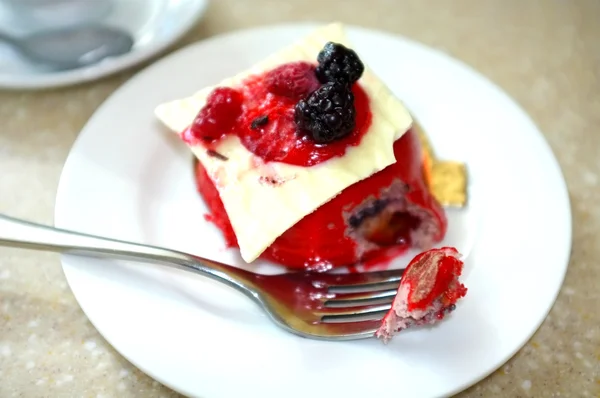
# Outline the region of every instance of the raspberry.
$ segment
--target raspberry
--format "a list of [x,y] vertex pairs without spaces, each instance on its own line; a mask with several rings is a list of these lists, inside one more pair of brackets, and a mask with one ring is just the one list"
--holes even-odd
[[347,84],[352,84],[359,79],[364,71],[364,66],[355,51],[337,43],[328,42],[318,55],[317,59],[319,64],[316,69],[316,74],[318,78],[322,83],[333,82],[344,82]]
[[230,88],[220,87],[213,90],[208,97],[205,105],[199,112],[193,122],[191,129],[192,134],[199,139],[212,140],[217,139],[227,132],[235,124],[236,120],[242,112],[243,96],[239,91]]
[[355,127],[355,122],[356,112],[354,104],[354,96],[349,87],[344,84],[338,83],[327,83],[312,93],[306,99],[302,99],[296,104],[295,111],[295,121],[299,129],[310,133],[316,143],[327,143],[344,137],[352,132]]
[[265,78],[265,83],[269,92],[277,95],[284,96],[296,99],[307,95],[318,88],[320,84],[316,77],[314,65],[307,62],[295,62],[281,65],[268,73]]

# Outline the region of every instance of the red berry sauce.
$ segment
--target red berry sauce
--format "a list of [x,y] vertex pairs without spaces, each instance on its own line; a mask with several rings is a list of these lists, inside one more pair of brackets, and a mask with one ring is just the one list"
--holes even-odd
[[[294,120],[294,110],[299,97],[313,91],[319,84],[314,74],[315,65],[303,62],[286,64],[262,75],[252,76],[235,89],[227,88],[217,88],[207,99],[207,103],[200,111],[196,119],[188,129],[182,133],[182,138],[191,145],[200,142],[213,149],[222,137],[232,134],[237,135],[248,150],[266,162],[273,161],[308,167],[338,156],[342,156],[349,146],[357,146],[369,128],[372,118],[367,94],[357,82],[351,87],[355,98],[356,118],[356,128],[344,138],[324,145],[317,144],[307,135],[297,130]],[[244,99],[239,112],[239,98]],[[291,83],[289,79],[296,79]]]

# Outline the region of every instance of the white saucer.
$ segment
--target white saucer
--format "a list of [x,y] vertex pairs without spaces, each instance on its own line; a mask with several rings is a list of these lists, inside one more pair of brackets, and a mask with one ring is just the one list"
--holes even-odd
[[[422,398],[448,396],[466,388],[494,371],[513,355],[535,332],[552,306],[566,272],[571,246],[571,216],[566,186],[554,156],[532,121],[509,97],[475,71],[441,53],[405,39],[360,28],[350,28],[349,36],[361,58],[404,100],[430,136],[440,157],[466,161],[470,171],[470,204],[467,209],[449,212],[451,227],[443,244],[454,244],[467,255],[464,282],[470,291],[455,312],[437,327],[402,332],[386,346],[376,339],[336,343],[302,339],[279,329],[248,299],[227,287],[198,276],[150,265],[63,256],[63,267],[71,289],[92,323],[114,348],[150,376],[185,395],[207,397],[345,397],[397,395]],[[172,134],[166,132],[153,117],[153,108],[161,102],[183,96],[241,70],[310,31],[311,25],[284,25],[232,33],[195,44],[158,61],[127,82],[104,103],[82,131],[67,160],[58,190],[55,218],[57,226],[129,240],[166,246],[243,266],[235,250],[225,250],[223,239],[214,226],[203,219],[205,208],[194,187],[190,151]],[[268,273],[278,267],[262,263],[257,269]],[[407,264],[407,256],[396,261],[396,266]],[[545,226],[551,216],[552,228]]]
[[[0,41],[0,89],[43,89],[71,85],[95,80],[126,69],[149,59],[165,50],[191,29],[204,13],[208,4],[208,0],[111,0],[111,7],[94,20],[124,29],[132,34],[135,42],[132,51],[124,55],[108,59],[92,66],[66,71],[54,72],[46,70],[42,67],[31,65],[24,60],[9,46]],[[15,25],[13,15],[6,6],[0,5],[0,27],[8,32],[19,34],[27,32],[21,25]],[[37,20],[30,21],[31,26],[43,26],[50,18],[47,10],[48,17],[44,20],[39,15]],[[13,0],[17,5],[20,0]]]

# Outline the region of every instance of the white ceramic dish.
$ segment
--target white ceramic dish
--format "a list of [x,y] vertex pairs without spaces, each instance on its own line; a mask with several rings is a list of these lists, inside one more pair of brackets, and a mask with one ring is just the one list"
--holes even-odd
[[[387,346],[376,340],[332,343],[302,339],[276,328],[250,301],[228,288],[194,275],[130,263],[63,256],[65,275],[83,310],[102,335],[124,356],[149,375],[185,395],[215,398],[238,396],[285,397],[386,396],[396,387],[407,397],[448,396],[475,383],[499,367],[526,342],[542,322],[555,300],[567,267],[571,241],[570,209],[565,183],[553,154],[532,121],[508,96],[471,69],[441,53],[402,38],[353,27],[348,32],[359,54],[408,105],[431,137],[440,156],[467,161],[470,171],[470,208],[449,212],[451,227],[444,244],[452,244],[467,255],[464,281],[470,292],[453,315],[436,328],[410,331],[400,334]],[[170,247],[244,266],[235,251],[225,249],[218,231],[203,219],[204,204],[195,192],[189,150],[155,121],[152,112],[157,103],[185,95],[238,71],[307,33],[313,26],[285,25],[232,33],[185,48],[145,69],[113,94],[89,121],[72,149],[61,178],[56,205],[56,226]],[[263,272],[278,271],[276,266],[261,263],[256,268]],[[544,227],[548,215],[552,215],[553,228]],[[408,258],[403,256],[395,265],[405,264]]]
[[[91,11],[99,16],[93,20],[124,29],[133,35],[135,41],[132,51],[121,56],[106,59],[97,64],[68,71],[52,72],[38,66],[31,65],[24,60],[9,46],[0,41],[0,88],[9,89],[39,89],[66,86],[98,79],[134,66],[149,59],[165,50],[191,29],[204,13],[208,4],[208,0],[110,0],[111,7],[99,7],[97,1]],[[56,9],[39,6],[38,12],[30,14],[29,19],[17,26],[15,16],[23,14],[22,7],[8,6],[25,0],[5,0],[4,6],[0,2],[0,27],[9,33],[18,34],[26,33],[30,29],[23,29],[24,26],[52,27],[51,21],[58,19]],[[70,10],[72,14],[80,11],[81,7],[76,4]],[[29,0],[28,4],[37,2]]]

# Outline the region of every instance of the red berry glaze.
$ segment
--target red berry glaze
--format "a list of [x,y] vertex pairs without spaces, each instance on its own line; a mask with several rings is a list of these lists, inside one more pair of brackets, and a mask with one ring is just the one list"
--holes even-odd
[[299,99],[309,94],[321,85],[317,78],[315,72],[315,66],[307,62],[294,62],[292,63],[284,64],[268,72],[265,77],[265,84],[268,91],[276,95]]
[[196,161],[195,164],[195,173],[197,189],[209,209],[210,213],[205,216],[206,220],[211,222],[221,230],[226,243],[227,247],[238,247],[236,236],[218,192],[213,182],[200,162]]
[[243,97],[242,93],[231,88],[220,87],[213,90],[207,99],[205,106],[199,111],[190,128],[193,137],[197,139],[209,140],[214,140],[229,132],[231,128],[235,125],[237,118],[242,114]]

